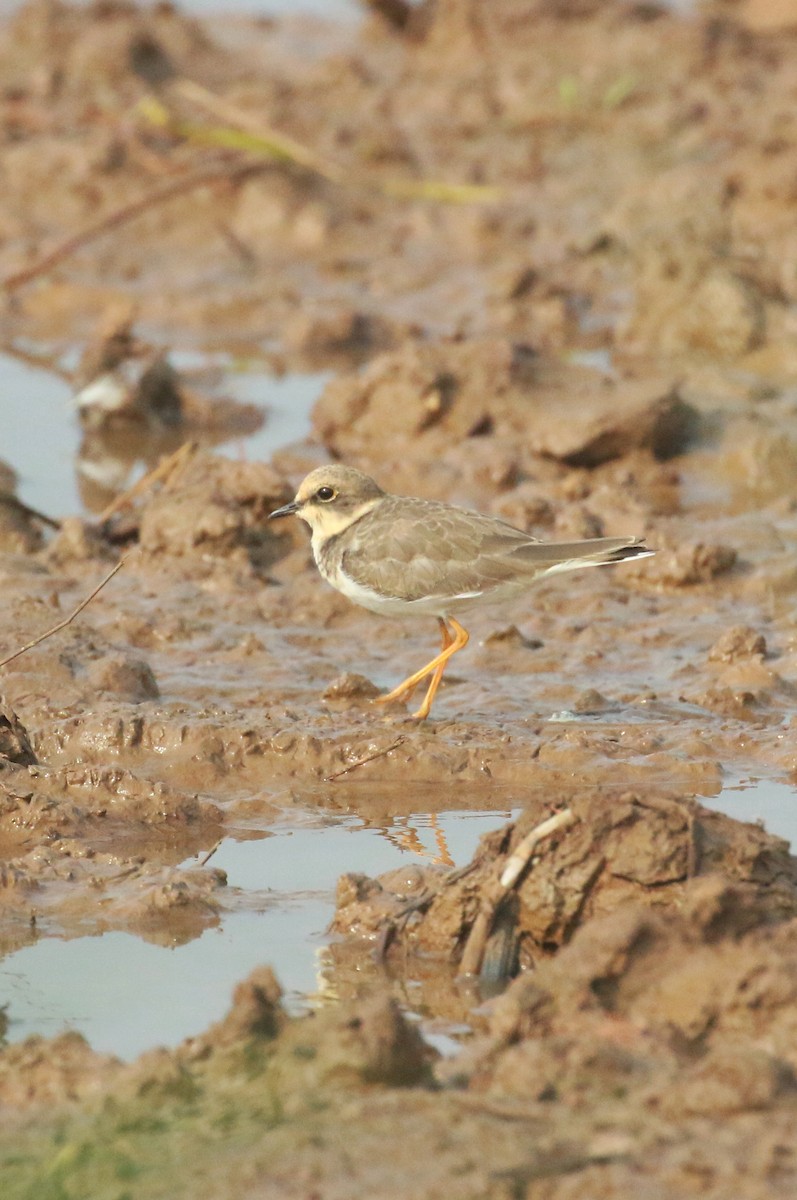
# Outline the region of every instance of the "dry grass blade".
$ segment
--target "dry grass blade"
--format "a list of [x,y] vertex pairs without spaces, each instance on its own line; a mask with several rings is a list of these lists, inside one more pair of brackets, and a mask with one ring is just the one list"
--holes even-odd
[[188,441],[172,454],[164,458],[150,471],[124,492],[115,498],[99,516],[99,523],[102,525],[146,491],[155,483],[161,482],[165,485],[173,483],[178,474],[196,454],[198,447],[195,442]]
[[387,746],[374,751],[365,756],[360,758],[334,773],[323,778],[325,782],[333,781],[368,763],[387,756],[391,752],[396,749],[406,741],[405,735],[401,735]]
[[220,838],[211,848],[211,849],[202,856],[199,861],[199,866],[205,866],[218,850],[222,844],[224,839]]
[[115,209],[71,235],[34,263],[2,280],[0,288],[7,293],[14,292],[47,272],[98,238],[119,228],[159,205],[167,202],[201,186],[218,181],[228,181],[259,168],[255,165],[249,164],[232,169],[226,156],[222,159],[214,158],[213,162],[160,188],[154,189],[136,200]]
[[268,156],[277,161],[293,163],[337,185],[353,185],[378,191],[389,197],[455,204],[494,203],[502,198],[501,189],[484,185],[454,184],[432,180],[378,180],[329,160],[298,141],[265,125],[249,113],[228,102],[191,80],[181,79],[171,85],[172,92],[191,102],[213,117],[226,122],[225,126],[207,126],[175,118],[159,99],[148,97],[137,106],[137,112],[151,123],[170,130],[189,141]]
[[[190,80],[180,79],[171,86],[173,90],[211,115],[226,121],[228,125],[244,132],[249,138],[242,148],[264,151],[281,160],[295,163],[308,169],[335,183],[344,183],[348,173],[343,168],[319,155],[298,141],[265,125],[259,120],[237,106],[225,101],[207,89]],[[227,133],[236,131],[228,129]]]
[[136,111],[149,123],[165,129],[176,136],[194,144],[219,147],[224,149],[268,156],[278,161],[297,164],[335,182],[341,182],[341,174],[315,157],[310,151],[289,139],[266,130],[257,132],[244,130],[231,126],[210,126],[177,118],[155,97],[147,97],[138,104]]

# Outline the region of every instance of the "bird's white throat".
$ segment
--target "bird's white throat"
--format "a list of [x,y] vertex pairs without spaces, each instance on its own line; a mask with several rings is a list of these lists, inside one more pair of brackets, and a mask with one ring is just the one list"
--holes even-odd
[[331,505],[313,504],[299,514],[312,529],[312,546],[316,557],[327,539],[337,536],[369,512],[380,503],[380,498],[373,498],[355,508],[342,511],[337,510]]

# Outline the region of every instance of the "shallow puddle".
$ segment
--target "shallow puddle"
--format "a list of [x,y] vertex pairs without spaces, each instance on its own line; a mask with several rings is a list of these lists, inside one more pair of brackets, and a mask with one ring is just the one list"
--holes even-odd
[[419,815],[383,830],[365,827],[358,817],[333,818],[310,813],[294,813],[270,829],[265,837],[243,841],[226,838],[209,862],[227,872],[229,889],[240,889],[240,910],[225,916],[221,925],[185,945],[159,946],[120,931],[69,940],[45,938],[8,956],[0,965],[0,996],[8,1008],[8,1039],[16,1041],[35,1033],[52,1036],[67,1028],[83,1033],[95,1049],[130,1058],[155,1045],[171,1045],[206,1028],[227,1011],[233,986],[259,964],[273,965],[293,1012],[306,1007],[325,989],[318,956],[326,942],[325,931],[333,915],[335,886],[341,873],[354,870],[373,875],[423,859],[400,844],[407,837],[422,845],[430,860],[438,854],[442,839],[456,866],[468,862],[482,834],[501,825],[510,812],[440,812],[433,821]]
[[[70,387],[62,378],[7,355],[0,355],[0,427],[3,431],[0,455],[19,475],[18,497],[26,503],[55,519],[84,512],[85,480],[97,483],[111,479],[121,488],[129,486],[155,463],[136,460],[116,461],[110,443],[106,462],[99,460],[91,446],[92,454],[82,452],[85,446]],[[309,431],[311,410],[329,376],[321,373],[274,376],[264,372],[260,363],[232,364],[223,360],[176,353],[170,357],[178,370],[196,371],[208,368],[224,373],[221,391],[240,402],[262,407],[265,419],[261,428],[248,437],[233,437],[218,447],[218,453],[254,460],[266,460],[279,448],[304,437]]]
[[56,517],[77,512],[81,509],[75,471],[75,461],[81,438],[77,417],[71,406],[71,392],[67,383],[53,374],[33,367],[7,355],[0,355],[0,420],[3,432],[1,457],[19,474],[18,495],[25,502],[45,513]]
[[701,798],[702,803],[740,821],[751,823],[761,823],[767,831],[788,841],[792,847],[797,847],[797,788],[789,783],[773,780],[744,780],[725,787],[718,796]]
[[[226,1012],[234,985],[260,963],[273,966],[286,994],[287,1007],[294,1013],[322,1001],[326,989],[323,956],[338,877],[345,872],[362,872],[372,876],[411,863],[433,861],[443,850],[457,866],[468,863],[481,836],[515,815],[513,811],[454,811],[405,817],[384,828],[367,827],[360,818],[299,810],[290,812],[261,835],[242,840],[227,837],[213,853],[209,864],[226,871],[231,907],[219,925],[186,944],[163,946],[120,932],[66,940],[45,937],[7,957],[0,966],[0,994],[9,1014],[8,1040],[17,1041],[34,1033],[52,1036],[67,1028],[82,1032],[95,1048],[129,1059],[156,1045],[172,1045],[203,1030]],[[768,830],[797,844],[797,789],[779,781],[744,781],[727,786],[719,796],[700,801],[745,822],[762,820]],[[436,1028],[431,1038],[447,1036]]]

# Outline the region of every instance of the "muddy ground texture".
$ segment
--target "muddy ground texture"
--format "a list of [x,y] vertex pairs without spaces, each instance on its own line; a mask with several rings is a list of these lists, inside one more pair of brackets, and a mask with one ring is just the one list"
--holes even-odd
[[[68,628],[3,667],[0,718],[0,940],[6,953],[38,937],[125,929],[168,944],[193,937],[245,902],[210,861],[180,867],[223,836],[260,828],[292,805],[355,813],[379,829],[398,815],[458,808],[523,808],[521,818],[485,839],[467,870],[420,863],[378,880],[346,875],[339,886],[330,982],[342,1002],[301,1020],[288,1020],[266,967],[239,986],[228,1018],[202,1036],[126,1065],[95,1053],[77,1035],[7,1047],[0,1054],[2,1189],[8,1197],[600,1197],[793,1197],[797,1183],[797,863],[781,840],[707,810],[698,801],[738,777],[792,779],[797,771],[797,420],[797,239],[793,228],[797,7],[786,0],[705,5],[687,20],[650,5],[558,0],[375,5],[364,21],[339,28],[310,20],[194,22],[165,3],[145,12],[110,2],[79,9],[46,0],[24,6],[1,31],[3,347],[70,375],[76,392],[122,370],[130,401],[123,415],[84,418],[93,436],[148,438],[151,458],[213,424],[212,409],[188,402],[161,358],[171,343],[264,357],[275,370],[332,369],[308,439],[261,464],[196,453],[117,511],[86,519],[58,512],[56,531],[14,499],[13,472],[0,476],[0,580],[5,655],[66,616],[125,552],[125,567]],[[369,702],[432,654],[435,627],[395,625],[355,609],[317,579],[303,531],[266,521],[308,468],[335,457],[370,471],[387,487],[477,505],[547,538],[645,534],[657,557],[610,571],[554,579],[506,612],[479,614],[427,724]],[[455,1057],[438,1059],[397,1004],[408,978],[420,982],[425,1017],[468,1022],[475,1033]],[[531,830],[565,813],[510,884],[500,882]],[[132,345],[134,321],[158,344],[151,357]],[[518,965],[524,973],[490,1001],[484,996]]]

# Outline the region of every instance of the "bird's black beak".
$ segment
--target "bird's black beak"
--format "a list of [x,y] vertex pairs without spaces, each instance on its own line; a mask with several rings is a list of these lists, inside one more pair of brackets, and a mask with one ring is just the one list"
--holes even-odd
[[275,510],[269,514],[269,519],[280,518],[296,514],[298,512],[299,506],[295,501],[293,501]]

